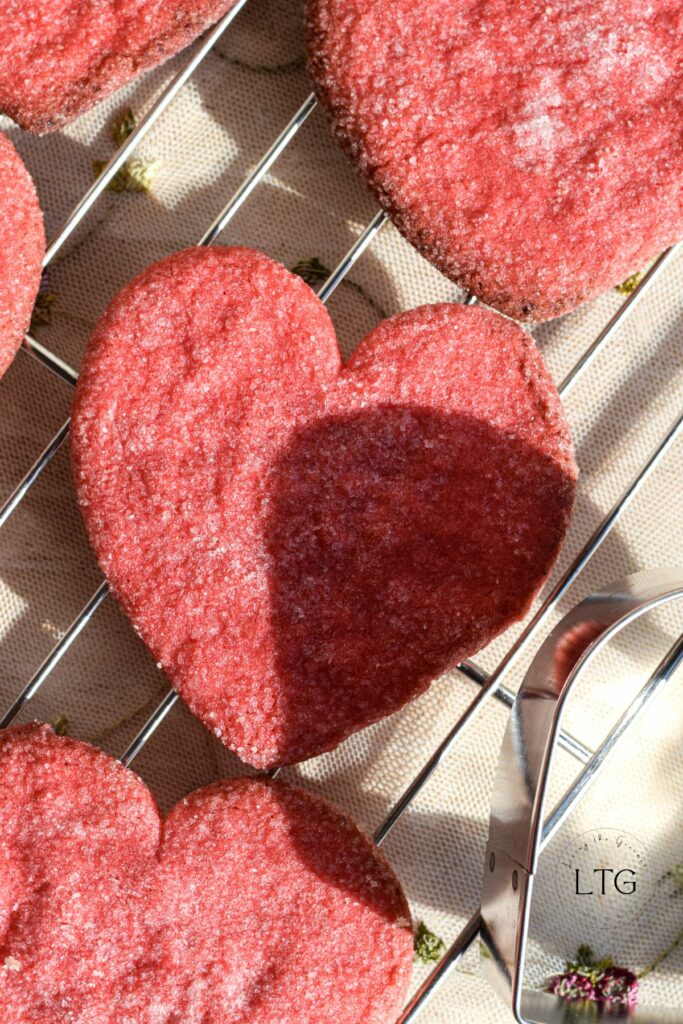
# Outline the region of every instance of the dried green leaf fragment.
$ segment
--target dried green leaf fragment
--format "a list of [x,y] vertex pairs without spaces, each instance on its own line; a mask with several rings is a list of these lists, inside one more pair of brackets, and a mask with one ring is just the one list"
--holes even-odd
[[668,873],[671,877],[678,892],[683,893],[683,864],[677,864],[672,867]]
[[439,962],[446,950],[446,945],[444,941],[436,935],[426,926],[424,922],[420,922],[417,927],[415,934],[414,941],[415,959],[426,964]]
[[[117,171],[107,185],[107,189],[119,193],[127,192],[146,193],[150,191],[158,169],[158,161],[148,161],[136,156],[130,156]],[[127,108],[112,121],[110,132],[112,139],[117,147],[121,146],[134,130],[136,126],[136,119],[131,109]],[[92,165],[96,178],[100,175],[107,165],[108,160],[95,160]]]
[[56,300],[56,296],[50,293],[46,294],[39,293],[36,300],[31,316],[29,331],[31,334],[35,333],[38,327],[50,324],[51,320],[51,308]]
[[640,283],[643,277],[643,272],[639,271],[629,276],[623,283],[616,286],[615,290],[621,294],[627,296],[632,294]]
[[66,715],[60,714],[53,724],[53,728],[55,733],[60,736],[64,736],[68,733],[69,725],[69,720]]
[[[118,193],[129,192],[146,193],[150,191],[155,178],[158,165],[158,161],[148,162],[136,157],[132,157],[124,163],[107,185],[107,189]],[[96,178],[100,175],[108,161],[93,161],[93,167]]]
[[131,108],[127,108],[114,118],[111,125],[111,138],[118,147],[131,135],[136,126],[136,120]]

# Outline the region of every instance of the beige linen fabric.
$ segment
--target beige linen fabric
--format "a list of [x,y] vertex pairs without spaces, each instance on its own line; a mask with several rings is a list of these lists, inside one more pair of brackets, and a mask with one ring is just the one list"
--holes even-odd
[[[106,192],[50,268],[50,291],[56,295],[50,324],[37,329],[38,340],[77,367],[90,330],[111,295],[149,262],[196,241],[311,89],[304,69],[300,0],[251,0],[141,146],[138,154],[159,163],[151,195]],[[530,969],[537,983],[560,966],[582,940],[625,965],[642,968],[670,943],[683,925],[683,899],[664,872],[683,859],[683,833],[678,822],[683,796],[683,679],[678,678],[659,701],[544,857],[534,914]],[[553,579],[565,569],[672,422],[682,400],[683,258],[678,258],[573,390],[566,403],[582,472],[576,515]],[[102,580],[82,530],[64,449],[0,534],[0,695],[4,708],[27,681]],[[406,889],[416,916],[450,942],[478,905],[491,785],[507,711],[491,701],[385,843],[387,852]],[[314,256],[332,268],[377,209],[332,139],[318,110],[220,239],[258,247],[290,267]],[[168,686],[113,601],[107,601],[21,718],[68,719],[70,732],[120,755]],[[436,682],[429,693],[401,713],[349,740],[337,751],[285,773],[339,803],[370,831],[377,827],[407,783],[476,693],[476,687],[455,672]],[[651,905],[633,925],[591,932],[562,913],[553,883],[557,857],[568,839],[595,827],[624,829],[641,837],[656,860],[661,879]],[[110,156],[109,120],[127,104],[142,114],[186,57],[181,56],[122,91],[58,135],[37,139],[6,125],[36,181],[51,237],[93,178],[92,162]],[[423,303],[458,298],[457,289],[421,259],[389,224],[334,295],[329,306],[345,356],[383,315]],[[676,443],[560,606],[560,613],[611,579],[640,568],[682,563],[680,442]],[[0,498],[5,498],[68,414],[71,390],[22,351],[0,385]],[[618,641],[583,682],[568,712],[567,727],[593,745],[681,629],[682,613],[672,608]],[[179,705],[134,763],[165,807],[196,786],[242,770],[234,758]],[[479,977],[477,954],[471,951],[421,1017],[428,1024],[505,1023],[512,1017]],[[534,330],[556,380],[560,381],[623,299],[613,291],[572,315]],[[643,1000],[683,1006],[683,952],[679,946],[643,983]],[[477,659],[487,670],[494,667],[518,631],[513,629]],[[570,781],[579,764],[562,752],[553,781],[554,794]],[[416,985],[428,972],[421,965],[415,972]],[[506,681],[518,686],[520,670]]]

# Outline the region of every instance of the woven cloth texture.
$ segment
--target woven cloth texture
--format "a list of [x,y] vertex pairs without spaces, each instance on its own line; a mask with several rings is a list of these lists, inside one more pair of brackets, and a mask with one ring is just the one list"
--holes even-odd
[[[141,144],[136,155],[156,163],[151,193],[105,192],[49,268],[50,322],[35,328],[38,340],[77,368],[93,323],[116,291],[151,261],[196,242],[310,91],[303,54],[302,12],[299,0],[251,0]],[[668,882],[667,870],[683,861],[683,832],[676,817],[683,803],[683,678],[677,678],[646,715],[543,857],[533,915],[529,967],[535,984],[558,969],[582,941],[625,966],[641,969],[672,943],[683,925],[683,899]],[[683,258],[678,257],[569,393],[566,403],[582,474],[574,521],[546,594],[642,466],[676,416],[683,392]],[[508,711],[492,699],[387,838],[386,851],[405,886],[415,916],[450,943],[478,906],[492,782]],[[101,581],[76,508],[66,449],[62,449],[0,535],[0,695],[5,707],[17,695]],[[375,203],[333,141],[321,112],[317,109],[219,240],[259,248],[289,267],[312,257],[333,268],[377,210]],[[169,686],[113,601],[108,599],[20,718],[68,719],[68,732],[120,755]],[[286,771],[284,776],[329,797],[372,831],[477,692],[476,685],[453,671],[404,711],[350,739],[338,751]],[[647,846],[660,885],[636,922],[597,930],[566,915],[553,884],[558,857],[569,840],[593,828],[616,828],[634,834]],[[128,105],[141,116],[186,59],[187,52],[137,81],[58,134],[36,139],[4,123],[36,181],[51,238],[93,179],[93,162],[111,156],[110,120]],[[616,578],[645,567],[682,563],[681,443],[676,441],[547,622],[548,628],[579,599]],[[383,316],[424,303],[462,298],[456,287],[425,262],[389,223],[335,293],[329,305],[345,357]],[[671,607],[621,636],[580,684],[567,712],[566,727],[594,746],[681,630],[681,611]],[[6,497],[69,414],[71,389],[22,351],[0,384],[0,496]],[[177,705],[133,765],[166,808],[194,787],[245,770],[181,705]],[[479,975],[476,948],[459,964],[419,1018],[432,1024],[496,1024],[513,1018]],[[566,317],[533,330],[557,382],[563,378],[624,300],[615,290]],[[683,1006],[683,949],[679,946],[642,982],[642,1001]],[[569,754],[559,753],[550,795],[558,795],[581,767]],[[513,628],[476,659],[491,671],[520,630]],[[504,681],[517,687],[536,641]],[[416,964],[416,986],[429,970]]]

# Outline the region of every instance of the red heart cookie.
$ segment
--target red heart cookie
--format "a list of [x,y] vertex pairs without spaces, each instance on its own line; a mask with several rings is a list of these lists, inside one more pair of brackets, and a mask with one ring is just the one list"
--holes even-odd
[[26,130],[41,133],[59,129],[144,71],[158,65],[178,52],[233,6],[233,0],[117,0],[0,0],[0,22],[5,26],[0,43],[0,109]]
[[42,215],[33,181],[12,143],[4,134],[0,134],[0,377],[4,373],[19,347],[30,320],[40,282],[42,262],[45,249],[45,239]]
[[330,115],[335,134],[356,161],[366,181],[405,237],[443,272],[488,303],[518,319],[543,319],[559,315],[623,280],[683,234],[683,9],[679,0],[655,0],[645,5],[635,0],[526,0],[307,0],[309,66],[318,96]]
[[162,820],[152,795],[137,776],[107,755],[84,743],[55,736],[50,727],[33,725],[10,729],[0,737],[0,965],[3,1024],[203,1024],[338,1024],[392,1024],[404,1000],[411,970],[413,944],[409,910],[399,884],[381,853],[346,816],[321,800],[286,785],[246,779],[216,783],[187,796]]
[[530,336],[493,312],[448,304],[426,307],[386,320],[366,338],[343,370],[333,327],[324,307],[304,282],[261,254],[245,249],[188,249],[148,268],[119,294],[95,329],[86,353],[73,409],[72,453],[78,496],[88,533],[111,587],[145,642],[191,708],[238,756],[260,768],[299,760],[331,748],[352,732],[390,713],[423,691],[443,670],[475,651],[524,613],[553,564],[571,512],[576,472],[569,433],[556,391]]

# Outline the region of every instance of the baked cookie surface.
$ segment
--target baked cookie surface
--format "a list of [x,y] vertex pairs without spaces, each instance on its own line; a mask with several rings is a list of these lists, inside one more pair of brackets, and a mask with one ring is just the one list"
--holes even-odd
[[407,902],[383,855],[349,818],[325,802],[283,783],[244,779],[217,783],[190,794],[162,818],[148,789],[134,773],[87,743],[56,736],[48,726],[31,725],[8,729],[0,737],[0,940],[2,944],[2,1024],[59,1024],[77,1020],[111,1024],[219,1024],[238,1020],[247,1024],[332,1024],[344,1018],[356,1024],[393,1024],[407,993],[413,955],[413,939]]
[[42,261],[45,250],[45,237],[42,214],[34,184],[15,147],[4,134],[0,132],[0,377],[5,372],[18,349],[28,326],[40,283]]
[[196,37],[231,8],[235,0],[103,0],[0,0],[0,24],[11,25],[11,31],[3,31],[0,43],[0,110],[28,131],[42,133],[59,129],[139,74],[163,62],[191,43]]
[[568,524],[577,479],[570,435],[556,391],[534,342],[518,326],[489,311],[448,304],[423,307],[386,320],[367,336],[344,368],[327,310],[303,281],[260,253],[242,248],[187,249],[149,267],[119,293],[97,326],[86,351],[73,409],[72,458],[79,503],[91,542],[114,593],[146,644],[194,713],[244,760],[260,768],[298,761],[332,748],[348,735],[400,708],[449,667],[478,650],[525,612],[550,570]]
[[633,0],[570,0],[566,2],[485,0],[307,0],[308,63],[317,93],[332,120],[332,129],[404,236],[443,272],[487,303],[519,320],[541,320],[560,315],[621,281],[683,235],[683,12],[677,0],[655,0],[646,6]]

